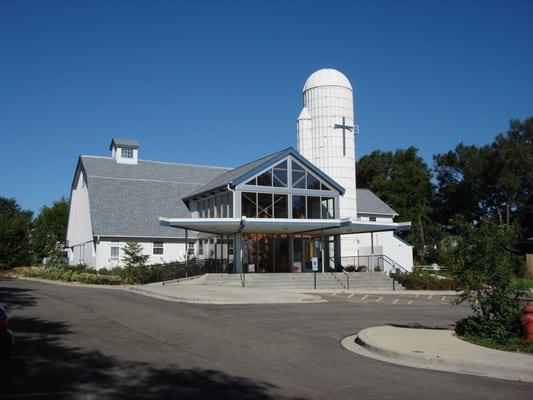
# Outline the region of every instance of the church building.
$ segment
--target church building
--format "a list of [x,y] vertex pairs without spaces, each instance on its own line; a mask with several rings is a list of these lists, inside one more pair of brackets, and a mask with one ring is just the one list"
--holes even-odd
[[277,272],[340,271],[344,268],[389,272],[394,269],[411,270],[413,265],[412,247],[395,233],[410,229],[410,223],[397,223],[393,220],[398,214],[370,191],[356,187],[355,136],[358,131],[353,112],[353,90],[347,78],[337,70],[323,69],[311,75],[305,83],[303,91],[303,108],[297,120],[297,149],[289,147],[232,169],[210,166],[141,160],[139,142],[114,138],[110,144],[111,157],[80,155],[72,184],[67,239],[70,264],[83,263],[96,268],[109,268],[122,265],[124,245],[130,241],[140,242],[145,253],[150,255],[149,263],[162,263],[192,259],[217,259],[221,272]]

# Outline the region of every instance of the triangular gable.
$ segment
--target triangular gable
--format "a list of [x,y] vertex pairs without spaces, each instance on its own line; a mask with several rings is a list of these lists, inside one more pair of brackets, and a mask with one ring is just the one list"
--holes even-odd
[[270,167],[273,167],[290,155],[299,163],[303,165],[307,169],[341,194],[344,194],[345,189],[311,162],[304,157],[292,147],[290,147],[277,153],[263,162],[239,176],[232,181],[232,185],[237,185],[245,183],[264,170]]
[[186,195],[182,200],[187,200],[197,196],[214,191],[219,190],[229,185],[233,187],[240,184],[245,183],[253,177],[269,167],[275,165],[290,155],[314,174],[326,183],[332,188],[343,194],[345,189],[299,153],[294,148],[290,147],[250,162],[242,166],[229,171],[221,175],[197,190]]

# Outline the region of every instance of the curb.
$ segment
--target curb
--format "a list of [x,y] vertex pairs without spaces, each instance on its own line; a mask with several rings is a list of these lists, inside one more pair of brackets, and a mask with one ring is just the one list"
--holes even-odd
[[300,301],[296,302],[289,302],[285,303],[281,302],[252,302],[244,300],[242,301],[237,300],[211,299],[207,298],[181,297],[171,296],[131,286],[124,289],[131,292],[148,297],[155,298],[161,300],[178,303],[198,304],[215,305],[261,305],[268,304],[272,305],[293,304],[312,304],[328,302],[329,301],[319,298],[304,298]]
[[68,282],[48,279],[36,278],[19,276],[11,279],[30,281],[50,284],[54,285],[75,287],[92,288],[114,290],[128,290],[129,285],[116,285],[94,284],[88,284],[76,282]]
[[[490,360],[462,359],[448,357],[444,354],[434,356],[407,352],[386,347],[375,341],[369,337],[369,331],[373,328],[368,328],[363,330],[356,335],[348,336],[341,341],[342,346],[346,349],[357,354],[382,361],[404,366],[439,371],[486,377],[505,380],[524,382],[533,382],[533,356],[509,353],[492,349],[486,349],[494,354],[501,353],[506,356],[531,357],[524,362],[513,365],[504,365],[496,363],[494,358]],[[447,331],[452,337],[454,335],[453,331]],[[481,347],[476,345],[472,344],[471,346]]]

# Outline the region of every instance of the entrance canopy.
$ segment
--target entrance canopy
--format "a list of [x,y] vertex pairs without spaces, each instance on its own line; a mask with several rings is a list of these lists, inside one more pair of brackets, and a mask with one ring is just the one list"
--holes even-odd
[[291,219],[257,218],[170,218],[160,217],[159,220],[161,225],[207,233],[220,234],[247,233],[284,234],[321,233],[327,235],[337,235],[387,231],[401,231],[410,230],[411,222],[397,223],[373,222],[352,220],[347,218],[339,219]]

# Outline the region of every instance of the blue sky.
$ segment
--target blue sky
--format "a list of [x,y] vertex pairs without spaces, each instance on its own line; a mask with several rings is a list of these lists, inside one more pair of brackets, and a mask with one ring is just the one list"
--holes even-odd
[[111,137],[135,138],[141,142],[141,159],[235,166],[265,154],[295,144],[295,120],[301,108],[301,91],[307,76],[321,67],[335,67],[347,75],[355,90],[356,118],[360,127],[356,149],[358,158],[376,149],[387,150],[416,146],[429,164],[433,154],[449,150],[460,142],[482,145],[491,141],[496,134],[506,130],[510,118],[524,118],[533,114],[533,2],[527,0],[487,1],[220,1],[30,1],[0,0],[0,196],[15,197],[23,207],[36,210],[63,195],[68,196],[78,154],[109,155],[108,147]]

